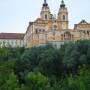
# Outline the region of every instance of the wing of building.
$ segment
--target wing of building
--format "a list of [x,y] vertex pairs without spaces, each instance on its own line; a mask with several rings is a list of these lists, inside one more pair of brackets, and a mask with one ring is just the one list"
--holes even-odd
[[24,34],[22,33],[0,33],[0,47],[23,47],[24,45],[24,39],[23,41]]

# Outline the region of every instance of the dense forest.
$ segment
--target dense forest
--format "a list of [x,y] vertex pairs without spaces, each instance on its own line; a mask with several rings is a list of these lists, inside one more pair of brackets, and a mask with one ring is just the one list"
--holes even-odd
[[40,47],[26,48],[5,48],[7,47],[0,48],[0,90],[90,90],[90,41],[86,40],[82,40],[80,41],[67,43],[67,44],[62,45],[60,49],[58,49],[52,46],[53,45],[48,45]]

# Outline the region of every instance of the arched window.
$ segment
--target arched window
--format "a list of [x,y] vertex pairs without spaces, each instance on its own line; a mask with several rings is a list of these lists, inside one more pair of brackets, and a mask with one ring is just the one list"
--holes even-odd
[[40,32],[43,30],[39,29],[39,33]]
[[63,20],[65,20],[65,15],[63,15]]
[[56,30],[57,29],[57,25],[54,25],[54,29]]
[[47,20],[47,14],[45,14],[45,20]]
[[41,30],[44,32],[45,32],[45,29]]
[[88,36],[89,35],[89,31],[87,31]]
[[65,32],[64,35],[64,40],[71,40],[71,36],[70,32]]
[[36,34],[38,33],[38,29],[35,30]]
[[63,36],[64,37],[62,33],[61,38],[61,40],[63,40]]

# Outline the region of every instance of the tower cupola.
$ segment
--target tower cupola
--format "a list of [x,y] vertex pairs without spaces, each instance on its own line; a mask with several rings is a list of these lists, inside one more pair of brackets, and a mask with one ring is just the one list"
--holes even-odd
[[60,7],[63,8],[65,8],[65,5],[63,0],[61,2],[61,3]]
[[40,14],[42,19],[45,20],[49,20],[51,16],[50,10],[48,5],[47,0],[44,0],[44,1],[41,12]]
[[44,5],[45,7],[48,6],[47,1],[45,0],[44,1],[43,7]]
[[64,2],[64,0],[62,0],[60,6],[58,13],[58,19],[61,23],[62,25],[62,29],[68,29],[68,11],[66,6]]

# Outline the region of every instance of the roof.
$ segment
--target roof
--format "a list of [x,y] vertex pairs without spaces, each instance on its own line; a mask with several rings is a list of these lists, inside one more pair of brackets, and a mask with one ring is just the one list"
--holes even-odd
[[22,33],[0,33],[0,39],[19,39],[23,40],[24,34]]
[[37,18],[35,21],[35,22],[40,21],[45,21],[41,18]]
[[83,20],[82,21],[81,20],[79,24],[89,24],[87,21]]

